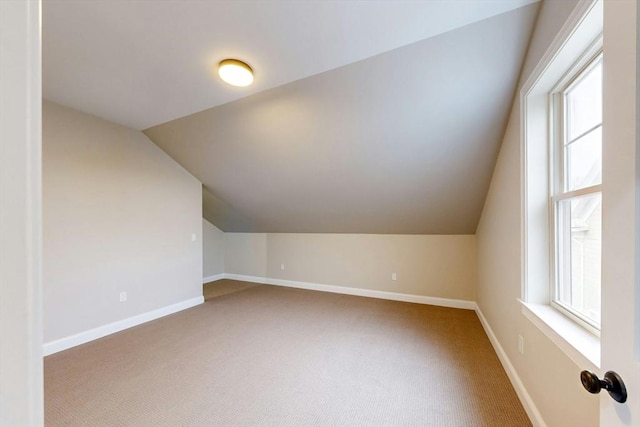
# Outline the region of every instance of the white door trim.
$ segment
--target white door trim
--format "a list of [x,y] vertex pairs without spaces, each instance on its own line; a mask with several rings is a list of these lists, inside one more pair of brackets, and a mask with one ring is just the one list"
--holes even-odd
[[5,369],[0,370],[0,425],[17,425],[40,426],[44,423],[43,404],[42,329],[41,243],[42,239],[41,214],[41,102],[41,43],[40,0],[1,0],[0,6],[0,150],[0,358]]

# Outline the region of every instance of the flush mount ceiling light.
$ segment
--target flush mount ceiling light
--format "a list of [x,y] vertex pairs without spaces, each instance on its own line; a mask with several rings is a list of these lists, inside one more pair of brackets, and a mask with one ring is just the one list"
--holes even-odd
[[231,85],[242,87],[250,85],[253,81],[253,71],[250,66],[243,62],[235,59],[225,59],[218,64],[218,73],[222,80]]

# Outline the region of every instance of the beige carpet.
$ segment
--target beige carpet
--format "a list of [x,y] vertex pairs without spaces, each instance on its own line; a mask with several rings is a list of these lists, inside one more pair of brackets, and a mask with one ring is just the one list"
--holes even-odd
[[47,426],[415,426],[530,426],[529,422],[474,312],[453,309],[270,286],[258,286],[210,299],[202,305],[45,358],[45,410]]
[[223,279],[214,282],[210,282],[203,285],[203,295],[206,300],[216,297],[244,290],[252,287],[259,286],[258,284],[227,279]]

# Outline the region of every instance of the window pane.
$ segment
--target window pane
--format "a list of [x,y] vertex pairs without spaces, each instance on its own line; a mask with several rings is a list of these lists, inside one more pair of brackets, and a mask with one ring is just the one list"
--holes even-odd
[[600,324],[601,251],[601,210],[602,206],[601,193],[597,193],[592,195],[574,198],[558,202],[558,286],[556,299],[582,317],[598,325]]
[[568,191],[587,187],[602,183],[602,128],[599,127],[566,147],[566,182],[568,187]]
[[586,76],[579,81],[571,89],[567,94],[568,128],[568,137],[569,141],[574,139],[589,129],[602,122],[602,61],[600,60],[589,72]]

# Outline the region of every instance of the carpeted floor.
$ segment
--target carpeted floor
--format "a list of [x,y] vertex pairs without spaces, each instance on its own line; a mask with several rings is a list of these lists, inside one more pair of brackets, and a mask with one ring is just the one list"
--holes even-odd
[[194,308],[104,338],[45,358],[45,410],[47,426],[376,426],[527,426],[531,425],[474,312],[423,305],[270,286],[257,286],[213,298]]
[[256,286],[260,286],[259,284],[246,282],[227,279],[224,279],[213,282],[210,282],[203,285],[203,295],[206,300],[216,297],[243,290]]

